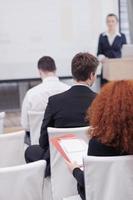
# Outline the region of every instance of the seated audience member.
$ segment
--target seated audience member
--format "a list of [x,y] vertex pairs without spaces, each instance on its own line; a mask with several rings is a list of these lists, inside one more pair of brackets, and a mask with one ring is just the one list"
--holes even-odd
[[[92,129],[89,133],[89,137],[91,136],[90,143],[89,141],[88,155],[97,156],[114,156],[133,155],[133,81],[115,81],[107,84],[103,87],[100,93],[93,102],[87,114],[87,118],[90,122]],[[83,200],[85,199],[84,178],[83,171],[80,170],[79,166],[75,163],[67,163],[78,183],[78,191],[80,195]]]
[[28,132],[30,131],[30,127],[29,123],[28,112],[31,111],[41,112],[45,112],[46,107],[48,102],[48,98],[53,95],[59,93],[63,92],[69,89],[70,87],[60,81],[56,75],[56,67],[55,62],[52,57],[47,56],[43,56],[38,62],[38,68],[40,76],[42,80],[42,83],[34,87],[27,92],[23,102],[22,108],[21,121],[22,127]]
[[50,176],[50,164],[49,145],[47,129],[49,127],[65,128],[87,126],[88,124],[85,119],[86,110],[90,106],[96,95],[90,88],[90,86],[94,83],[95,79],[95,74],[97,67],[99,63],[96,57],[88,53],[79,53],[73,58],[71,67],[73,78],[74,78],[76,82],[74,86],[73,86],[67,91],[63,93],[50,97],[48,103],[44,117],[43,124],[42,122],[41,134],[39,142],[40,146],[34,145],[28,148],[25,153],[25,157],[27,162],[32,162],[40,159],[44,159],[47,161],[47,165],[46,176]]

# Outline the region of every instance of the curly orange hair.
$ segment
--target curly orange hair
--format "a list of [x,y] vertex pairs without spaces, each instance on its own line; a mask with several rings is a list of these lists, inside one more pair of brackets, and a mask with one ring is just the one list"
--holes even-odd
[[130,154],[133,154],[133,80],[129,81],[124,80],[120,81],[114,81],[107,84],[102,88],[100,94],[98,94],[96,98],[93,102],[90,108],[87,112],[87,120],[89,120],[91,125],[94,128],[90,132],[91,137],[94,137],[98,139],[101,143],[117,148],[122,152],[126,152]]

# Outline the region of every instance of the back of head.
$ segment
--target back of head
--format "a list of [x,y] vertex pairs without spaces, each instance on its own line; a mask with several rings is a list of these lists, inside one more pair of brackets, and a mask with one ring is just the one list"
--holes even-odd
[[77,54],[76,54],[72,60],[71,66],[72,74],[75,80],[78,81],[86,81],[89,77],[90,79],[92,72],[94,75],[98,66],[99,62],[96,57],[88,53],[79,53]]
[[56,71],[56,67],[54,59],[48,56],[43,56],[45,57],[40,58],[38,62],[38,69],[44,72],[55,72]]
[[104,144],[114,147],[124,152],[131,154],[133,154],[133,80],[129,81],[124,80],[122,81],[114,81],[107,84],[103,87],[101,91],[93,102],[90,109],[88,111],[87,118],[89,119],[90,123],[93,128],[91,132],[91,137],[94,137],[98,139]]

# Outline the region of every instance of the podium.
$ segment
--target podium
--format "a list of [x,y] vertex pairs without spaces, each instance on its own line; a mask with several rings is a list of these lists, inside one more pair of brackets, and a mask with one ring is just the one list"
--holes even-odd
[[103,78],[109,81],[118,80],[124,80],[122,79],[126,80],[131,79],[129,80],[133,79],[133,57],[129,58],[125,58],[115,59],[110,59],[106,60],[104,64],[103,65]]

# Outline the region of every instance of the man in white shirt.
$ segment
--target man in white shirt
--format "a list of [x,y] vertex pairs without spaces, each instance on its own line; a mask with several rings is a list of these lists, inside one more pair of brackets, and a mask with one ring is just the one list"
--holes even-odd
[[61,82],[57,76],[56,75],[56,67],[55,62],[52,57],[47,56],[43,56],[38,62],[38,68],[40,76],[42,80],[42,83],[32,88],[26,93],[23,103],[22,108],[21,119],[21,123],[22,127],[27,131],[25,132],[30,132],[29,118],[28,113],[29,111],[44,112],[47,105],[48,100],[50,96],[63,92],[69,89],[69,86]]

